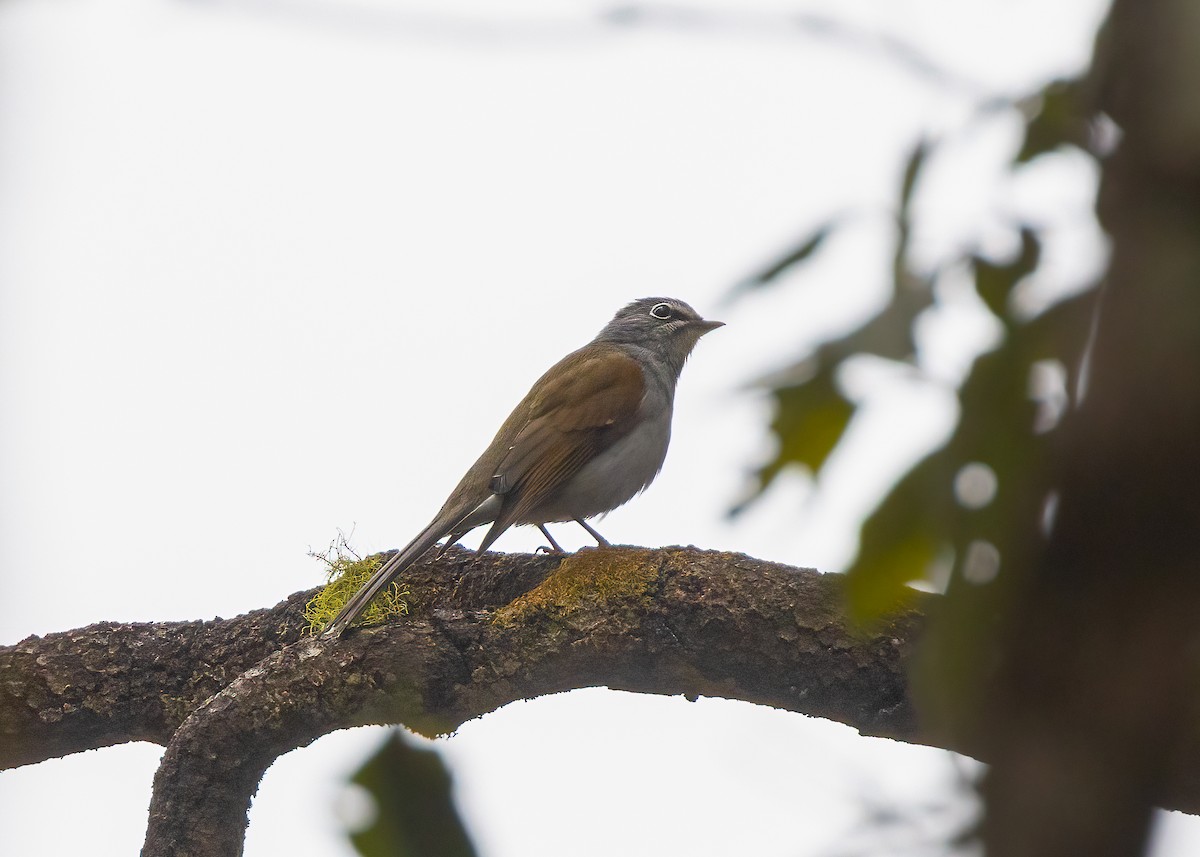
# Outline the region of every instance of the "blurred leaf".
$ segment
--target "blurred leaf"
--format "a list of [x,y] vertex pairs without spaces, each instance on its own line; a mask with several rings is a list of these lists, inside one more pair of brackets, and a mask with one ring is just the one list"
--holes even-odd
[[[1092,290],[1062,301],[1030,320],[1011,323],[1001,346],[978,357],[960,392],[961,418],[948,444],[919,463],[895,487],[862,527],[860,554],[848,573],[847,588],[851,616],[867,624],[904,605],[913,595],[907,583],[923,578],[935,558],[952,555],[955,559],[940,610],[932,618],[912,673],[914,695],[924,720],[936,729],[969,729],[985,699],[991,676],[987,654],[995,638],[996,622],[1026,583],[1034,552],[1041,543],[1041,515],[1049,491],[1054,435],[1035,432],[1036,402],[1030,398],[1030,370],[1038,361],[1056,360],[1067,368],[1070,388],[1091,326],[1097,292]],[[996,492],[988,503],[966,506],[955,495],[955,481],[965,464],[984,463],[996,475]],[[968,572],[971,545],[978,540],[994,547],[1000,563],[995,576],[981,580]]]
[[899,362],[912,362],[916,349],[914,329],[917,318],[933,304],[932,291],[923,289],[903,289],[897,291],[892,300],[884,310],[851,334],[830,344],[829,348],[847,357],[859,354],[867,354]]
[[945,526],[945,512],[952,503],[952,467],[949,450],[943,447],[926,458],[904,476],[862,526],[859,555],[847,573],[847,599],[849,615],[857,622],[868,625],[910,602],[916,592],[907,584],[927,579],[930,568],[947,545]]
[[[816,355],[805,360],[820,368],[812,378],[799,383],[792,380],[770,384],[777,408],[771,428],[779,443],[779,453],[758,472],[759,484],[751,496],[731,510],[732,515],[740,512],[769,486],[784,468],[797,463],[816,473],[844,435],[856,407],[835,388],[834,375],[843,361],[863,353],[897,361],[911,362],[916,349],[913,334],[915,321],[934,301],[931,278],[916,274],[908,258],[910,231],[910,203],[919,174],[934,144],[924,139],[916,144],[905,163],[897,217],[898,238],[893,263],[894,286],[893,298],[881,311],[854,330],[821,346]],[[811,234],[792,251],[743,283],[742,288],[762,286],[815,254],[837,224],[832,219]],[[794,373],[783,373],[783,377],[794,377]]]
[[[1032,365],[1051,358],[1073,368],[1084,346],[1094,303],[1094,291],[1065,300],[1028,322],[1012,324],[1001,346],[978,357],[960,392],[961,417],[947,445],[929,455],[904,476],[862,526],[859,555],[848,572],[847,589],[850,613],[858,621],[869,623],[904,605],[912,596],[908,583],[925,579],[936,558],[952,554],[956,559],[946,596],[969,621],[943,627],[950,648],[938,656],[941,689],[958,688],[947,697],[961,700],[972,677],[956,674],[971,667],[972,658],[963,656],[986,630],[980,616],[993,614],[1028,562],[1028,553],[1037,542],[1041,508],[1047,492],[1049,439],[1035,432],[1036,403],[1030,396],[1029,382]],[[966,508],[956,497],[954,482],[962,467],[975,461],[989,467],[997,478],[994,498],[979,507]],[[993,587],[964,580],[964,562],[975,539],[995,546],[1003,564]],[[1021,257],[1036,256],[1031,232]],[[1007,267],[1011,273],[1021,267],[1020,260]]]
[[[1082,350],[1089,323],[1091,296],[1070,300],[1029,321],[1011,324],[1002,346],[979,357],[961,391],[962,418],[946,450],[952,474],[969,462],[982,462],[992,469],[998,482],[993,500],[980,508],[967,508],[954,499],[940,510],[939,537],[954,548],[956,559],[941,612],[931,624],[910,677],[923,719],[936,728],[956,731],[972,727],[992,681],[989,653],[997,632],[997,621],[1025,585],[1033,554],[1041,543],[1041,515],[1050,487],[1052,436],[1035,432],[1036,403],[1030,396],[1029,379],[1033,364],[1044,359],[1058,359],[1071,366]],[[971,544],[978,539],[994,548],[1000,564],[994,577],[980,581],[970,570]]]
[[[775,417],[770,427],[779,444],[778,454],[760,470],[758,486],[749,497],[731,510],[731,514],[739,514],[764,491],[786,466],[797,462],[816,473],[842,438],[856,407],[837,391],[834,379],[838,368],[845,360],[858,355],[867,354],[899,362],[910,361],[915,351],[913,328],[916,317],[933,302],[931,292],[905,291],[898,294],[881,312],[853,331],[822,346],[815,355],[777,376],[793,380],[768,382],[777,406]],[[808,364],[818,366],[816,373],[799,383],[793,379]]]
[[[902,478],[862,526],[860,554],[848,573],[848,599],[852,617],[869,624],[906,603],[909,582],[926,580],[934,559],[945,554],[955,556],[951,588],[959,581],[970,542],[980,538],[999,548],[1006,563],[1015,557],[1006,550],[1016,529],[1027,540],[1031,523],[1036,521],[1037,498],[1030,499],[1030,474],[1038,474],[1040,440],[1033,433],[1034,406],[1027,393],[1031,360],[1024,352],[1024,339],[1018,330],[998,348],[978,357],[960,394],[962,412],[957,428],[946,445],[927,457]],[[961,468],[974,461],[984,464],[994,472],[998,483],[994,499],[979,508],[965,508],[956,498],[954,481]]]
[[911,203],[920,172],[933,148],[933,142],[923,138],[913,149],[906,163],[903,174],[896,217],[897,237],[892,266],[894,301],[893,306],[911,301],[914,296],[924,302],[919,306],[902,306],[911,321],[926,306],[932,302],[932,282],[930,278],[919,275],[910,258],[910,248],[912,229]]
[[806,237],[800,244],[763,270],[749,277],[740,284],[740,288],[758,288],[771,282],[785,272],[809,259],[821,246],[836,227],[836,221],[830,220]]
[[1054,359],[1060,361],[1068,370],[1072,377],[1076,375],[1087,341],[1091,334],[1099,297],[1099,289],[1094,286],[1086,290],[1071,296],[1052,305],[1025,323],[1031,338],[1029,347],[1032,358],[1038,360]]
[[1021,249],[1017,257],[1010,262],[997,264],[977,256],[971,256],[971,262],[974,270],[976,290],[991,312],[1002,320],[1006,318],[1009,295],[1018,282],[1037,268],[1041,254],[1041,240],[1033,229],[1026,225],[1021,228]]
[[378,811],[374,824],[350,837],[355,847],[363,857],[474,857],[475,851],[462,825],[451,798],[450,778],[437,752],[411,746],[394,731],[376,754],[372,756],[351,780],[366,789],[374,799]]
[[913,193],[920,171],[933,147],[932,141],[923,138],[913,149],[909,156],[904,169],[898,208],[900,221],[907,225],[910,220],[910,210]]
[[1037,111],[1025,126],[1025,140],[1015,159],[1015,163],[1025,163],[1040,155],[1066,145],[1074,145],[1087,150],[1090,123],[1092,117],[1086,106],[1088,102],[1082,80],[1059,80],[1049,84],[1035,97]]
[[836,388],[831,368],[825,366],[809,381],[772,390],[777,410],[771,428],[781,444],[775,458],[761,469],[759,477],[763,489],[789,464],[801,464],[814,472],[818,471],[841,437],[856,407],[844,398]]

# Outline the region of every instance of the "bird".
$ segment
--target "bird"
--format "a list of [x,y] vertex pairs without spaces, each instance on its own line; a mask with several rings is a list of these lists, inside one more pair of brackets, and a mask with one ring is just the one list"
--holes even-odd
[[675,388],[686,360],[701,337],[725,323],[704,319],[684,301],[663,297],[637,299],[620,309],[592,341],[566,356],[541,376],[504,422],[490,444],[463,477],[431,522],[405,547],[390,557],[345,605],[321,634],[327,638],[340,637],[382,589],[445,538],[445,549],[479,526],[491,524],[477,551],[484,552],[512,525],[537,525],[555,553],[562,550],[544,525],[553,522],[577,522],[604,548],[610,545],[586,520],[623,505],[650,485],[663,466],[670,438]]

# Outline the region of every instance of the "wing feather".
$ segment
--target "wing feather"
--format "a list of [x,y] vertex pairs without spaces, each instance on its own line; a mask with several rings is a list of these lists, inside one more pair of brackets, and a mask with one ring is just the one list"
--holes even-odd
[[637,361],[615,348],[593,347],[572,355],[548,373],[531,393],[528,422],[515,436],[509,449],[496,467],[492,482],[493,489],[506,495],[504,505],[493,526],[497,535],[513,523],[519,523],[542,502],[568,482],[583,466],[633,429],[645,391],[645,376]]

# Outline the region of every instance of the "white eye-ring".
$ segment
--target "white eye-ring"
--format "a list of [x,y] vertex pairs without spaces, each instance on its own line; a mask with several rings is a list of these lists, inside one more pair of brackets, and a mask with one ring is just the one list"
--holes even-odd
[[650,311],[650,315],[655,318],[661,320],[669,320],[672,316],[672,310],[669,304],[665,303],[657,303]]

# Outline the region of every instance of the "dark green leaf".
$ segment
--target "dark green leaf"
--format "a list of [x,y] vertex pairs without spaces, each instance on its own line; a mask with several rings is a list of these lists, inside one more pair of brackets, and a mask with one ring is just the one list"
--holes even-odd
[[352,781],[364,787],[374,799],[379,814],[369,828],[351,835],[352,843],[363,857],[474,857],[475,851],[461,823],[451,798],[450,778],[437,752],[409,746],[395,731],[379,750],[353,777]]
[[847,576],[848,611],[854,620],[867,625],[902,607],[912,599],[914,592],[908,584],[927,579],[931,567],[938,556],[949,544],[945,512],[952,502],[952,481],[953,467],[948,450],[944,447],[926,458],[901,479],[862,527],[859,553]]
[[776,414],[772,424],[772,429],[779,442],[779,454],[760,471],[760,481],[764,488],[788,465],[799,464],[814,472],[818,471],[842,436],[854,411],[854,405],[846,400],[836,388],[831,368],[823,368],[812,379],[802,384],[779,388],[772,391],[776,404]]

